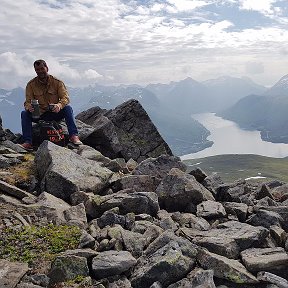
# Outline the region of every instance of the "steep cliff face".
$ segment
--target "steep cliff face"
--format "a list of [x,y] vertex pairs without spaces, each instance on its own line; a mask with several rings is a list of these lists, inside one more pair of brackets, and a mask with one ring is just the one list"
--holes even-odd
[[[155,132],[153,125],[146,122],[147,118],[141,109],[137,112],[137,103],[130,101],[127,105],[118,107],[116,111],[105,111],[94,109],[79,117],[87,123],[77,122],[84,145],[77,147],[60,147],[46,140],[31,153],[25,152],[9,139],[18,139],[8,134],[9,140],[0,141],[0,287],[58,287],[133,287],[137,288],[162,287],[224,287],[287,287],[288,243],[287,237],[288,227],[288,184],[278,182],[259,185],[240,181],[225,184],[216,174],[208,175],[198,168],[188,173],[180,158],[173,156],[159,134]],[[162,145],[155,146],[137,140],[154,141]],[[118,148],[115,157],[106,157],[112,150]],[[105,140],[92,142],[103,133]],[[123,137],[122,132],[131,136],[122,143]],[[95,149],[101,143],[107,148]],[[118,139],[117,145],[109,142]]]

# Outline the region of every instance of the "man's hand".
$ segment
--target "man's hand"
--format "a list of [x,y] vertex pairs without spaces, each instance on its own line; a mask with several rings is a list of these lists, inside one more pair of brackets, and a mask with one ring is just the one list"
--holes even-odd
[[53,109],[52,112],[57,113],[61,110],[61,108],[59,104],[55,104]]
[[34,113],[34,109],[32,105],[30,104],[28,104],[27,109],[28,111],[32,113],[33,111]]

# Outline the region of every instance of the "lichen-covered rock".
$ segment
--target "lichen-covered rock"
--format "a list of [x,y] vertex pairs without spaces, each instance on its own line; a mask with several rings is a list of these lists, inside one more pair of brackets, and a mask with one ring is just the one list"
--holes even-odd
[[165,177],[169,171],[173,168],[177,168],[182,171],[185,172],[187,167],[186,166],[181,160],[179,157],[175,156],[163,155],[158,156],[160,157],[154,158],[149,158],[143,161],[133,170],[132,174],[137,175],[150,175],[161,179]]
[[66,256],[58,256],[52,263],[51,268],[48,275],[50,279],[50,285],[60,282],[64,282],[68,280],[72,280],[76,278],[78,276],[85,276],[83,277],[89,276],[89,270],[86,258],[72,255],[68,255]]
[[113,172],[106,168],[102,167],[94,161],[83,158],[72,151],[63,147],[58,146],[49,141],[45,140],[38,149],[35,158],[35,164],[41,183],[42,191],[46,191],[69,202],[71,194],[80,190],[84,191],[98,193],[108,185],[109,181],[113,174]]
[[93,258],[92,263],[92,277],[96,279],[100,279],[116,275],[119,275],[131,269],[136,264],[136,260],[129,252],[125,251],[114,251],[110,250],[112,251],[107,251],[101,252]]
[[288,255],[286,251],[280,247],[275,248],[252,248],[242,251],[241,254],[242,260],[245,266],[249,271],[254,272],[264,271],[272,273],[276,271],[287,270],[288,264]]
[[197,256],[197,260],[203,269],[210,269],[214,271],[214,275],[219,278],[226,279],[232,282],[239,284],[249,284],[258,283],[257,278],[246,269],[239,261],[226,258],[217,254],[212,253],[205,249],[200,249]]
[[157,157],[163,154],[173,155],[169,147],[163,139],[155,126],[150,119],[148,115],[139,102],[135,100],[130,100],[122,104],[111,110],[103,110],[98,107],[91,108],[77,115],[76,118],[87,124],[92,125],[95,129],[91,134],[81,140],[86,144],[96,149],[106,156],[112,159],[120,157],[124,158],[127,162],[131,158],[139,162],[150,157]]
[[194,176],[187,174],[180,170],[176,168],[172,168],[171,170],[158,186],[156,192],[159,198],[159,203],[161,208],[171,212],[175,211],[186,212],[193,212],[195,206],[203,201],[208,200],[215,200],[211,192],[195,180]]
[[138,263],[133,272],[131,278],[131,283],[133,287],[144,288],[148,287],[154,283],[154,282],[159,281],[165,287],[172,283],[181,279],[192,269],[195,263],[195,257],[194,259],[187,256],[183,255],[181,248],[178,242],[174,241],[171,241],[156,251],[148,257],[144,255],[138,259]]

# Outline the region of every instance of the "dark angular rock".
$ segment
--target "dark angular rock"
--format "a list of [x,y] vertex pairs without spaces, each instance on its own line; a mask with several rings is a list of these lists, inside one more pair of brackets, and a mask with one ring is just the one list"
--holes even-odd
[[225,209],[228,214],[236,215],[239,220],[239,221],[244,222],[246,221],[248,211],[248,207],[245,203],[229,202],[224,202],[222,203]]
[[165,178],[161,182],[156,190],[159,200],[160,207],[170,212],[176,211],[185,212],[191,212],[191,204],[197,205],[203,201],[208,200],[214,200],[212,193],[199,183],[195,180],[194,176],[187,174],[176,168],[173,168]]
[[136,167],[132,173],[132,174],[137,175],[148,175],[156,177],[161,179],[165,177],[169,171],[173,168],[177,168],[182,171],[185,172],[187,167],[186,166],[181,160],[179,157],[175,156],[162,155],[156,158],[150,158],[143,161]]
[[273,199],[273,195],[271,193],[270,189],[267,185],[263,184],[261,187],[261,189],[256,193],[256,197],[255,198],[259,200],[260,199],[265,198],[263,197],[268,197],[272,199]]
[[231,259],[212,253],[205,249],[201,249],[197,255],[197,260],[203,269],[210,269],[214,271],[214,275],[219,278],[228,280],[235,283],[242,284],[254,284],[259,283],[255,276],[248,271],[246,269],[239,261]]
[[150,157],[157,157],[163,154],[173,155],[170,149],[157,130],[157,129],[150,119],[148,115],[139,102],[135,100],[130,100],[111,110],[103,110],[98,107],[91,108],[77,115],[76,118],[96,128],[88,137],[83,139],[84,143],[98,150],[104,155],[110,158],[123,158],[127,161],[131,158],[139,162]]
[[268,229],[273,225],[278,225],[276,226],[282,227],[282,223],[284,222],[283,218],[277,213],[272,211],[268,211],[260,209],[254,214],[249,217],[246,222],[251,225],[256,226],[262,226]]
[[190,171],[189,174],[194,176],[197,182],[198,181],[200,183],[202,183],[207,176],[208,176],[201,168],[197,167],[197,168]]
[[161,181],[160,179],[154,176],[148,175],[128,175],[126,176],[121,178],[112,183],[111,189],[115,192],[129,188],[133,189],[134,191],[141,192],[145,191],[146,192],[155,192],[156,188],[157,188]]

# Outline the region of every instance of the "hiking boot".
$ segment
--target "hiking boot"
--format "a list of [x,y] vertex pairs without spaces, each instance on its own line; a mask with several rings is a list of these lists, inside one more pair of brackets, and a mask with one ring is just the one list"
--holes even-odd
[[77,135],[72,135],[69,139],[69,141],[75,145],[81,145],[84,143],[82,143]]
[[18,144],[19,146],[27,151],[33,151],[33,147],[31,143],[26,142],[22,144]]

